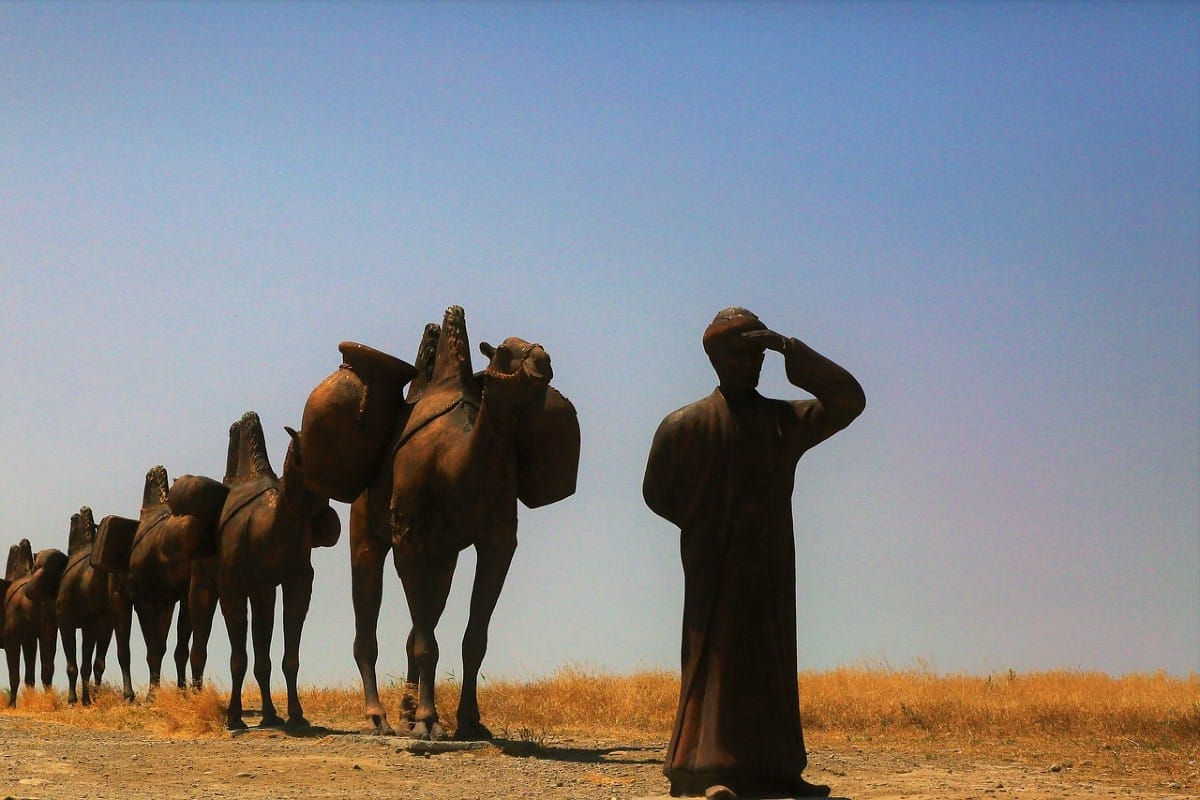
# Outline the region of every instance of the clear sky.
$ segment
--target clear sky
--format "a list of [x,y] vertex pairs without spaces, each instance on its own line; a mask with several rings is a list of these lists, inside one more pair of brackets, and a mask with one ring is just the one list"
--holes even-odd
[[[0,6],[0,518],[6,540],[66,548],[69,516],[85,503],[97,514],[137,515],[146,469],[222,476],[228,425],[250,408],[261,414],[276,469],[309,390],[339,365],[338,341],[357,340],[412,361],[423,325],[462,304],[473,343],[516,335],[543,343],[554,359],[555,383],[578,407],[584,439],[577,495],[552,507],[520,513],[521,544],[492,625],[484,676],[530,678],[568,663],[615,671],[678,666],[682,587],[677,532],[643,506],[640,488],[650,438],[663,415],[710,392],[715,382],[699,336],[718,308],[741,304],[849,368],[866,388],[868,409],[851,427],[801,459],[794,501],[802,669],[878,663],[980,673],[1010,669],[1200,672],[1200,11],[1195,3],[5,3]],[[302,651],[302,682],[356,685],[346,537],[314,557],[318,578]],[[400,677],[409,615],[388,567],[379,674]],[[461,674],[460,645],[474,555],[466,552],[443,624],[441,675]],[[208,676],[228,685],[228,640],[218,621]],[[799,397],[772,356],[761,388],[772,397]],[[134,683],[148,674],[136,649]]]

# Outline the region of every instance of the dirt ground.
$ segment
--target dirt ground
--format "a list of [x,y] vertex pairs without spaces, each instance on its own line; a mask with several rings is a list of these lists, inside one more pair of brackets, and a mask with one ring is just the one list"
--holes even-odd
[[[472,748],[430,754],[409,739],[364,736],[355,732],[317,726],[301,735],[254,729],[240,735],[197,739],[165,738],[140,731],[96,731],[6,714],[0,720],[0,798],[39,800],[102,798],[140,800],[186,798],[261,800],[284,798],[418,798],[422,800],[466,800],[470,798],[628,799],[665,797],[669,787],[660,770],[665,749],[663,742],[556,738],[533,741],[503,740]],[[833,785],[834,796],[863,800],[1003,800],[1064,800],[1070,798],[1185,798],[1179,784],[1138,785],[1130,778],[1119,779],[1091,765],[1018,763],[964,758],[961,753],[900,754],[866,744],[811,752],[808,779]]]

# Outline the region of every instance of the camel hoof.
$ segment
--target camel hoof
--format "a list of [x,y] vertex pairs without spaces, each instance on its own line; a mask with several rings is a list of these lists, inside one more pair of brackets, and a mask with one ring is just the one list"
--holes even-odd
[[226,728],[231,731],[239,731],[248,729],[247,725],[240,716],[238,717],[227,717]]
[[276,714],[269,714],[262,717],[257,727],[262,728],[280,728],[285,727],[285,723],[283,719]]
[[413,724],[410,735],[411,738],[422,740],[437,741],[448,739],[449,736],[445,729],[436,721],[429,723],[422,721],[418,721]]
[[489,741],[493,739],[493,735],[487,727],[483,725],[479,720],[468,722],[459,722],[454,738],[460,741]]
[[311,725],[307,719],[302,715],[298,715],[294,716],[290,716],[284,726],[286,730],[293,731],[304,730],[310,728]]
[[366,724],[362,727],[361,732],[368,735],[391,736],[396,735],[396,732],[388,721],[386,715],[374,714],[368,714],[366,717]]

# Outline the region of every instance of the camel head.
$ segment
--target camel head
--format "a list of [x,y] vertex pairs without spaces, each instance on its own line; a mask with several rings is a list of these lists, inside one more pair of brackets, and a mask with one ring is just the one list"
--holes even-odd
[[490,360],[484,374],[488,401],[493,404],[498,400],[515,406],[539,394],[549,384],[553,377],[550,357],[540,344],[530,343],[517,337],[509,337],[498,346],[494,347],[486,342],[480,343],[480,351]]
[[83,506],[78,513],[72,515],[69,530],[68,553],[73,553],[82,548],[92,544],[97,529],[92,510],[88,506]]
[[147,472],[145,480],[142,507],[143,512],[166,503],[169,489],[167,472],[162,465],[156,465]]
[[313,547],[332,546],[339,540],[341,526],[340,519],[329,503],[329,498],[315,492],[308,487],[304,479],[301,440],[300,434],[292,428],[284,426],[291,440],[285,456],[280,490],[288,507],[303,519],[303,523],[309,530]]
[[68,562],[68,556],[55,547],[39,551],[34,561],[31,576],[25,590],[28,597],[32,600],[39,602],[49,601],[56,597]]
[[33,569],[34,559],[29,539],[22,538],[19,543],[11,546],[6,565],[5,580],[12,581],[31,575]]

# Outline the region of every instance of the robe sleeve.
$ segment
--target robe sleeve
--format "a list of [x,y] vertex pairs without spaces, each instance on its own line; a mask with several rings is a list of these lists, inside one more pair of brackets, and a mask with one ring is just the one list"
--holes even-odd
[[803,422],[806,430],[806,448],[814,446],[846,427],[861,414],[866,404],[865,394],[859,382],[844,368],[818,353],[796,338],[788,338],[784,353],[786,375],[791,384],[812,394],[815,400],[796,401],[791,404]]

